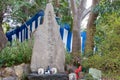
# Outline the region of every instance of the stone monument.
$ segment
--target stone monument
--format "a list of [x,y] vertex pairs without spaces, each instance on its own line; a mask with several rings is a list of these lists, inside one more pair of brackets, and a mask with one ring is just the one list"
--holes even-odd
[[39,68],[44,68],[44,69],[48,67],[49,65],[49,67],[53,67],[57,68],[57,72],[64,72],[65,56],[65,52],[64,45],[61,38],[59,31],[59,27],[60,27],[57,23],[56,21],[53,7],[51,3],[48,3],[46,7],[45,13],[44,20],[43,24],[38,27],[34,35],[34,41],[33,52],[31,62],[31,71],[33,72],[37,72]]

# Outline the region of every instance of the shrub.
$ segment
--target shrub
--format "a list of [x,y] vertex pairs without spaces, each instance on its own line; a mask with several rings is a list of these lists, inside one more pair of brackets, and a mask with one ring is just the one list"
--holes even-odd
[[92,68],[90,67],[94,68],[101,69],[102,57],[98,55],[94,55],[90,57],[84,60],[84,58],[82,62],[83,69],[86,69],[83,71],[88,72],[89,68]]
[[83,68],[85,68],[88,72],[88,69],[92,67],[92,68],[96,68],[101,70],[103,73],[108,74],[109,74],[109,77],[113,77],[114,79],[114,76],[112,75],[118,76],[116,75],[120,75],[120,71],[119,73],[120,67],[120,54],[116,53],[110,53],[105,55],[99,56],[101,55],[96,54],[84,60],[83,60],[82,64]]
[[[94,43],[97,48],[97,55],[94,55],[90,57],[86,60],[85,60],[83,64],[85,68],[86,67],[91,67],[99,69],[103,71],[103,73],[109,74],[109,77],[113,77],[115,76],[111,76],[113,75],[118,76],[116,75],[120,75],[120,71],[119,73],[120,67],[120,16],[119,18],[120,12],[119,13],[120,9],[119,4],[120,1],[118,0],[113,1],[112,3],[107,0],[102,0],[96,8],[96,9],[99,14],[99,16],[95,22],[96,24],[96,31],[94,41],[96,43]],[[99,54],[101,55],[98,55]]]
[[28,41],[25,41],[21,43],[22,42],[18,42],[17,39],[15,42],[14,40],[11,46],[10,46],[9,42],[7,46],[6,47],[6,48],[3,49],[0,53],[1,57],[0,55],[0,67],[3,67],[15,65],[25,62],[23,63],[29,63],[31,58],[32,50],[32,43],[30,41],[32,40]]
[[94,79],[91,74],[86,74],[84,78],[86,79],[84,80],[94,80]]
[[72,64],[72,57],[71,53],[66,53],[65,56],[65,63],[68,64]]

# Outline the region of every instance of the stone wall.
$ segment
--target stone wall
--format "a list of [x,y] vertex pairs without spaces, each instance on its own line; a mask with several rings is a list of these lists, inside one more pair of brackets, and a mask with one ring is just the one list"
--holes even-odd
[[22,63],[22,64],[16,66],[3,68],[0,69],[0,80],[27,80],[22,78],[25,78],[26,75],[26,78],[29,73],[30,73],[30,69],[29,64]]

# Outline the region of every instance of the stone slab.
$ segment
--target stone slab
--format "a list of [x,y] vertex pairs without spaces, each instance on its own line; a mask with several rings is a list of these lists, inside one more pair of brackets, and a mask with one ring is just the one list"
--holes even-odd
[[61,38],[59,31],[60,26],[58,25],[56,21],[53,7],[51,3],[48,3],[46,7],[44,19],[43,24],[38,27],[34,35],[34,44],[32,57],[31,64],[31,71],[33,72],[37,72],[39,68],[43,68],[46,69],[49,65],[52,68],[57,68],[57,71],[60,72],[64,72],[65,56],[65,50],[64,45]]
[[100,80],[101,78],[101,74],[102,74],[100,70],[94,68],[90,68],[89,70],[89,74],[91,74],[92,75],[94,79]]

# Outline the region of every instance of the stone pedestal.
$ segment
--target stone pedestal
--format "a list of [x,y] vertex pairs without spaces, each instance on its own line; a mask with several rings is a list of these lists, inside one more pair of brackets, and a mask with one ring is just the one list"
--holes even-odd
[[69,80],[68,75],[64,73],[51,74],[41,75],[36,74],[38,73],[33,73],[29,75],[28,74],[28,79],[31,80]]

